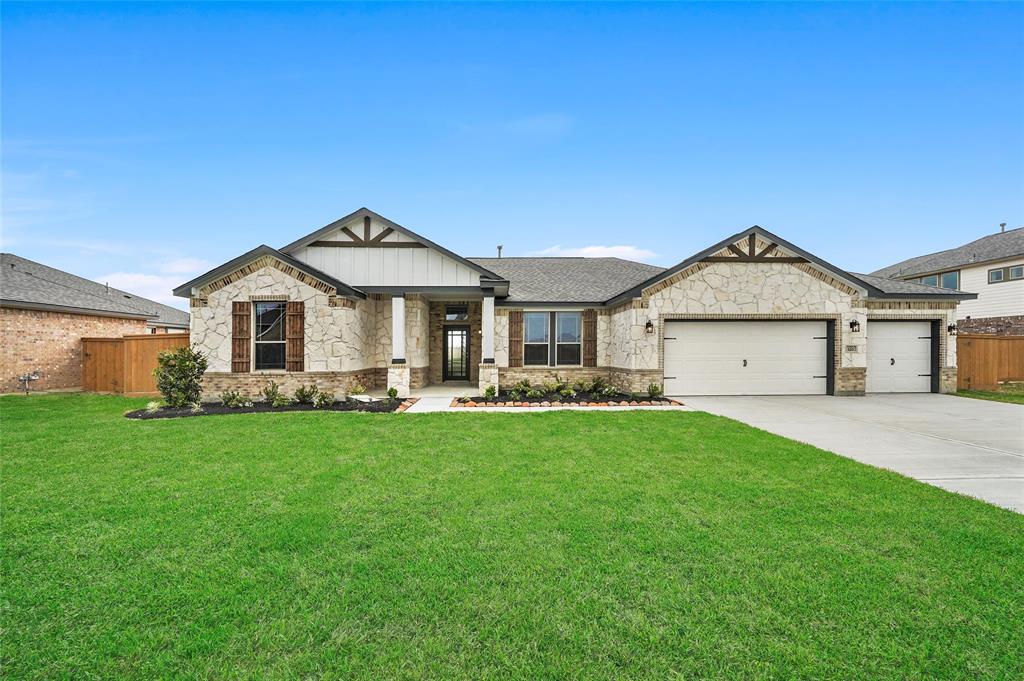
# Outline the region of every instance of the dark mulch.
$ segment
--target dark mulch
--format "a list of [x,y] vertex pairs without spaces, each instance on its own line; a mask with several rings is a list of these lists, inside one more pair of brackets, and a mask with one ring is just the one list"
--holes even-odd
[[472,402],[478,405],[486,404],[515,402],[565,404],[624,402],[648,402],[653,406],[668,406],[677,403],[665,397],[652,398],[646,393],[630,395],[629,393],[618,393],[611,395],[578,392],[574,397],[565,397],[557,393],[547,393],[543,396],[533,398],[522,395],[515,400],[506,392],[501,392],[498,396],[490,398],[482,396],[461,398],[457,401],[464,404]]
[[403,404],[402,400],[385,399],[370,402],[350,401],[339,401],[329,407],[317,408],[309,404],[293,404],[282,407],[274,407],[264,402],[258,402],[249,407],[229,408],[220,403],[203,403],[203,412],[193,413],[190,408],[174,408],[165,406],[152,413],[144,409],[127,412],[125,416],[132,419],[147,419],[178,418],[198,416],[230,414],[305,411],[361,412],[376,413],[394,412]]

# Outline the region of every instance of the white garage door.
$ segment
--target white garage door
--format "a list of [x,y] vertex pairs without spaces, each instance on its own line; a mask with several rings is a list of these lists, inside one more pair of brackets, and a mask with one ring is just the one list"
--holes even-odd
[[827,322],[807,321],[741,321],[733,322],[671,321],[665,323],[665,353],[664,358],[665,392],[671,395],[755,395],[778,394],[825,394],[827,386]]
[[931,392],[932,348],[932,331],[930,321],[869,321],[867,325],[867,358],[866,391],[874,393],[915,392]]

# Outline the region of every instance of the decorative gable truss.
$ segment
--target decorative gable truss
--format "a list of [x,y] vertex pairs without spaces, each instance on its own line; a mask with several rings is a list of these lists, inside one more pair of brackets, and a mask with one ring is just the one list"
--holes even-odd
[[338,231],[329,239],[319,239],[310,243],[307,247],[352,248],[428,248],[425,244],[407,237],[403,239],[403,235],[395,231],[392,227],[384,225],[376,226],[372,223],[371,216],[363,216],[362,233],[358,235],[350,226],[341,226]]

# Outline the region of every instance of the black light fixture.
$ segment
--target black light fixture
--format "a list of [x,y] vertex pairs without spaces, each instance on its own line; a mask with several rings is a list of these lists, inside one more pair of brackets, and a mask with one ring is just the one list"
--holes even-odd
[[957,327],[955,323],[954,323],[947,326],[947,331],[949,335],[956,335],[957,333]]
[[861,328],[860,322],[855,319],[849,322],[849,328],[852,333],[858,333]]
[[652,321],[651,320],[647,320],[645,327],[646,333],[650,334],[653,333],[654,329],[654,325]]

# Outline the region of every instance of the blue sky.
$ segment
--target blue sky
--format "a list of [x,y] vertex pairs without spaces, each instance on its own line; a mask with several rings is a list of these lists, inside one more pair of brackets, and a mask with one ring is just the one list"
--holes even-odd
[[612,251],[667,266],[751,224],[759,224],[843,268],[864,272],[913,255],[948,248],[999,229],[1024,225],[1024,4],[795,4],[577,5],[17,4],[2,7],[2,249],[168,302],[170,287],[263,242],[278,247],[364,205],[464,255],[491,255],[500,242],[508,255]]

